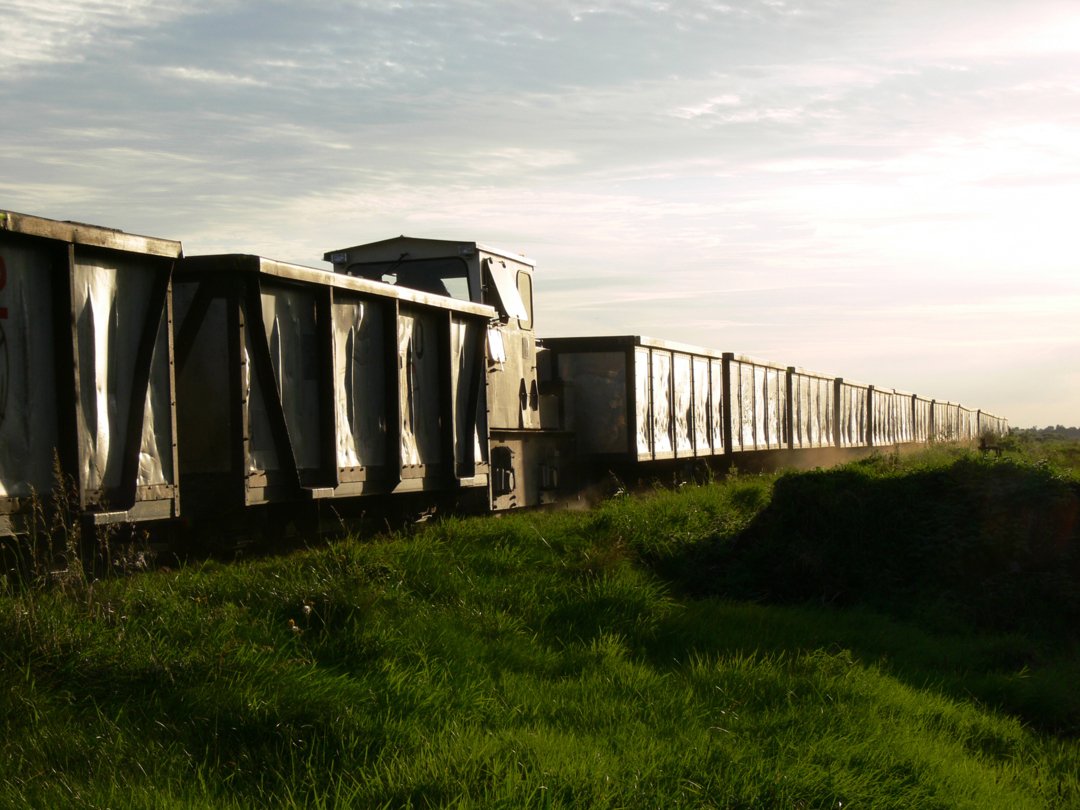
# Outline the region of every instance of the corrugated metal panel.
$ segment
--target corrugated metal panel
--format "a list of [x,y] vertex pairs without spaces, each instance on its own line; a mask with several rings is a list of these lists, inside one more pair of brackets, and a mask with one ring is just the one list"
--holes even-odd
[[959,435],[961,441],[973,441],[978,437],[976,412],[960,406],[959,411]]
[[442,459],[440,444],[440,411],[444,402],[439,387],[440,336],[437,322],[433,314],[419,311],[409,311],[401,309],[398,319],[398,354],[401,364],[401,372],[399,376],[401,411],[401,461],[405,467],[438,464]]
[[667,458],[673,456],[672,397],[672,355],[669,351],[651,350],[652,389],[651,393],[652,411],[652,433],[655,458]]
[[812,394],[813,390],[812,381],[802,374],[793,372],[790,377],[792,412],[792,447],[799,449],[812,447],[814,423],[812,416]]
[[321,467],[322,424],[319,381],[319,351],[319,337],[316,331],[315,295],[313,290],[294,286],[284,287],[264,285],[261,291],[262,316],[276,383],[297,466],[300,470],[315,470]]
[[785,429],[787,392],[786,371],[771,367],[758,367],[761,372],[764,390],[763,398],[765,410],[765,448],[770,449],[779,449],[787,446],[787,438]]
[[[80,376],[80,484],[87,492],[114,489],[120,486],[125,452],[125,432],[129,423],[141,335],[153,301],[154,274],[145,272],[139,258],[108,254],[84,256],[77,254],[72,277],[72,304],[76,325],[78,352],[76,360]],[[156,330],[155,351],[151,358],[150,385],[141,404],[143,413],[138,466],[138,486],[161,485],[175,480],[172,464],[172,399],[167,327],[162,317]]]
[[833,378],[792,369],[791,377],[792,395],[793,446],[797,448],[815,448],[833,445]]
[[897,434],[897,442],[902,443],[911,443],[915,441],[913,407],[913,395],[902,392],[894,392],[895,396],[894,408],[896,416]]
[[958,441],[959,436],[959,421],[958,406],[947,402],[941,402],[934,400],[933,407],[934,440],[944,442]]
[[486,408],[479,394],[482,381],[485,328],[483,323],[477,320],[458,315],[451,315],[451,363],[455,421],[454,445],[455,461],[459,476],[466,477],[474,475],[477,463],[487,463],[487,447]]
[[893,406],[893,392],[886,389],[872,388],[869,399],[871,412],[871,443],[876,447],[889,445],[894,443],[895,428]]
[[867,427],[869,402],[868,392],[869,387],[865,385],[837,380],[839,442],[840,447],[859,447],[868,445]]
[[337,433],[337,463],[339,468],[353,470],[361,468],[384,467],[387,463],[387,414],[386,409],[387,381],[384,307],[380,302],[351,297],[335,299],[333,309],[335,344],[335,405]]
[[711,455],[713,451],[709,420],[711,409],[711,395],[709,358],[694,356],[693,361],[693,437],[695,454],[701,456]]
[[[738,436],[737,449],[747,451],[757,449],[757,429],[762,423],[762,404],[758,402],[753,366],[745,363],[733,363],[732,368],[733,389],[732,394],[734,415],[732,419],[737,420],[733,428],[733,436]],[[735,380],[739,382],[736,390]]]
[[914,441],[922,443],[931,440],[932,436],[932,401],[916,395],[913,399],[913,433]]
[[637,457],[643,460],[652,459],[654,455],[652,436],[651,358],[649,348],[637,347],[634,350],[634,379]]
[[1008,434],[1008,425],[1007,420],[979,410],[977,418],[977,424],[979,436],[1001,436]]
[[726,415],[724,407],[723,386],[723,373],[722,360],[710,359],[710,419],[712,431],[711,440],[714,453],[719,455],[725,451],[724,440],[724,422]]
[[734,449],[744,451],[778,449],[787,446],[787,369],[732,356],[728,359],[731,383],[731,431]]
[[692,357],[683,353],[674,353],[673,358],[673,420],[675,440],[675,450],[678,457],[694,456],[693,423],[693,388]]
[[752,365],[753,375],[754,401],[753,417],[754,423],[754,449],[766,449],[770,446],[771,410],[771,393],[769,389],[767,370],[757,365]]
[[[249,429],[249,450],[246,461],[246,470],[249,475],[282,470],[285,461],[278,452],[274,429],[271,421],[269,397],[277,397],[276,392],[265,390],[263,381],[256,372],[255,339],[263,340],[254,335],[251,329],[244,329],[243,358],[241,364],[241,396]],[[245,322],[249,323],[252,315],[248,301],[242,301],[240,306]]]

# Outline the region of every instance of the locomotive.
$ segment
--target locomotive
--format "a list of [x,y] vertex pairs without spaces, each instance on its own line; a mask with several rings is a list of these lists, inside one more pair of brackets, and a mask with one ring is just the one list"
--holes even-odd
[[537,338],[534,329],[534,263],[523,256],[474,242],[400,237],[326,252],[331,269],[317,269],[245,254],[185,256],[179,241],[139,236],[108,228],[0,211],[0,535],[24,531],[37,502],[58,487],[69,489],[74,508],[89,525],[200,519],[303,504],[340,506],[381,503],[400,498],[471,500],[490,512],[553,503],[580,484],[586,471],[723,463],[763,452],[787,454],[974,439],[1007,432],[1007,421],[981,410],[738,355],[638,336]]

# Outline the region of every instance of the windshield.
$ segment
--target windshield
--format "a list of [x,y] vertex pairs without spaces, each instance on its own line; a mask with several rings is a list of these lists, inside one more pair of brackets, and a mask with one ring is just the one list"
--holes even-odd
[[467,263],[456,258],[409,260],[403,258],[392,262],[360,263],[349,265],[347,272],[352,275],[466,301],[473,300],[470,294]]

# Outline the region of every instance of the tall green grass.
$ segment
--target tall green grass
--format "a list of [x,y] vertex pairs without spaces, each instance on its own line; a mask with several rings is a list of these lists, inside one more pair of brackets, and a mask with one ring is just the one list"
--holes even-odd
[[[418,530],[380,537],[344,539],[284,556],[226,565],[213,563],[94,582],[78,592],[45,587],[11,591],[0,600],[0,751],[7,766],[0,778],[0,803],[9,806],[164,807],[521,807],[1070,807],[1079,804],[1075,639],[1061,626],[1000,625],[974,610],[943,623],[938,603],[908,604],[914,586],[873,588],[865,564],[881,569],[888,584],[900,575],[857,547],[851,536],[904,556],[902,522],[935,530],[926,548],[979,541],[969,519],[982,508],[1027,504],[1035,523],[1010,518],[983,535],[992,548],[1045,547],[1020,529],[1057,526],[1038,507],[1067,496],[1034,465],[944,456],[906,464],[886,457],[842,470],[772,477],[738,476],[707,486],[612,499],[593,511],[516,514],[486,519],[448,519]],[[808,555],[814,530],[822,543],[849,542],[849,551],[805,569],[834,587],[832,565],[847,564],[852,581],[841,600],[824,590],[779,590],[775,577],[792,549]],[[940,490],[942,481],[955,481],[949,516],[927,517],[902,493]],[[816,490],[831,494],[851,520],[834,538],[810,511],[830,508],[807,500]]]

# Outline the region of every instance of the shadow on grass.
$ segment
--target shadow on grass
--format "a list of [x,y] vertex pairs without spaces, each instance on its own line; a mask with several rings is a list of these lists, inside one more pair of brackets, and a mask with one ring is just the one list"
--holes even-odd
[[[1073,687],[1080,675],[1080,485],[1044,466],[963,457],[948,466],[895,472],[879,459],[838,469],[785,475],[776,482],[769,504],[739,533],[671,549],[670,555],[649,558],[650,566],[689,601],[687,611],[662,630],[657,656],[677,655],[677,648],[717,652],[754,650],[776,652],[840,644],[866,662],[885,662],[889,670],[919,687],[933,681],[956,695],[1000,706],[1045,730],[1080,734],[1080,701]],[[787,605],[787,611],[766,610],[758,605]]]

